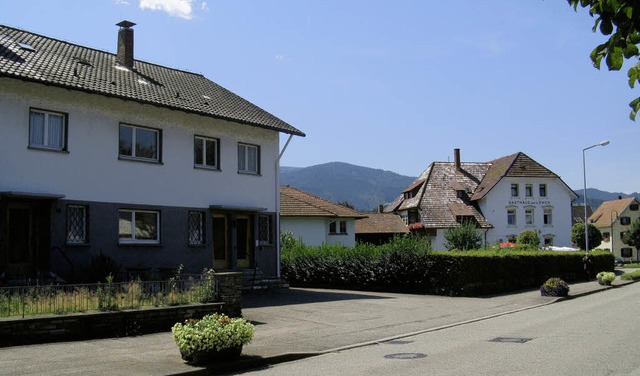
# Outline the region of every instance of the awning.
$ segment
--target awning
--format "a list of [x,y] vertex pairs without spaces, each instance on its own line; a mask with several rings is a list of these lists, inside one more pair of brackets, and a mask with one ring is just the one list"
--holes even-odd
[[236,206],[220,205],[211,205],[210,204],[209,209],[216,211],[240,212],[262,212],[267,211],[267,208],[255,207]]
[[58,194],[44,193],[19,192],[15,191],[9,191],[7,192],[0,192],[0,198],[16,198],[20,199],[43,200],[56,200],[65,198],[65,195]]

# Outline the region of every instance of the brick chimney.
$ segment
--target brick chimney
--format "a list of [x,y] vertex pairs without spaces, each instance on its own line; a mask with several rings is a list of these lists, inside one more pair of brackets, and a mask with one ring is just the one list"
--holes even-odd
[[136,24],[125,20],[117,24],[120,28],[118,32],[117,63],[127,68],[132,69],[134,62],[134,31],[131,27],[136,25]]
[[454,160],[456,171],[461,171],[461,165],[460,154],[460,150],[459,148],[455,148],[454,151]]

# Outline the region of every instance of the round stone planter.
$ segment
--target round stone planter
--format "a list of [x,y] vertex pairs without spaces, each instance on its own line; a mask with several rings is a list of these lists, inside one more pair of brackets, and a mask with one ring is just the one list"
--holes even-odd
[[207,364],[207,363],[223,361],[231,361],[239,358],[241,354],[243,346],[229,348],[218,350],[200,351],[190,355],[188,355],[182,351],[181,352],[182,359],[187,363],[195,365]]

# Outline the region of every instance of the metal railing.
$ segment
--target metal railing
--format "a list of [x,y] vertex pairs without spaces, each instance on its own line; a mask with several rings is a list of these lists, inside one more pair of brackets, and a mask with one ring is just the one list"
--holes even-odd
[[0,317],[11,318],[53,314],[66,314],[88,312],[111,311],[214,302],[218,301],[218,284],[214,278],[156,281],[111,282],[92,284],[58,285],[43,285],[0,288]]

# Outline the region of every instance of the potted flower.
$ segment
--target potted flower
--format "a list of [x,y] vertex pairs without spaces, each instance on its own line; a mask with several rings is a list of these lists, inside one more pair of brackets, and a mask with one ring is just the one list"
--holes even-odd
[[602,271],[597,274],[596,277],[600,285],[610,285],[614,281],[616,277],[615,273]]
[[554,278],[550,278],[539,288],[542,296],[567,297],[569,290],[569,285],[563,280],[559,278],[555,277]]
[[247,344],[252,340],[254,332],[254,326],[249,322],[241,318],[230,318],[223,314],[206,315],[201,320],[190,319],[182,323],[176,323],[172,328],[173,338],[177,345],[184,360],[189,363],[200,364],[216,360],[229,360],[239,357],[243,346]]

